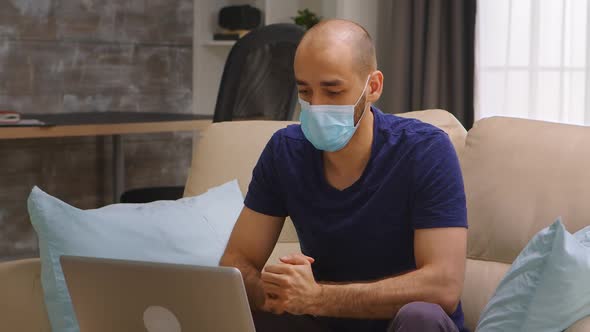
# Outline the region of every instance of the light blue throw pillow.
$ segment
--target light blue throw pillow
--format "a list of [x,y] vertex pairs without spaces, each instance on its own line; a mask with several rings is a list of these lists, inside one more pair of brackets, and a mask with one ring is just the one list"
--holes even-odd
[[566,230],[559,218],[555,223],[536,234],[519,255],[500,283],[495,293],[483,311],[476,331],[481,332],[499,331],[506,332],[516,331],[529,332],[553,332],[565,330],[580,319],[590,315],[590,227],[587,227],[573,235]]
[[143,204],[116,204],[93,210],[82,210],[71,206],[47,194],[35,186],[28,199],[28,208],[32,224],[38,236],[42,268],[42,282],[46,306],[53,332],[77,332],[79,329],[59,261],[60,256],[69,255],[210,266],[218,265],[236,220],[243,206],[243,198],[236,180],[215,188],[200,196],[179,199],[175,201],[160,201]]

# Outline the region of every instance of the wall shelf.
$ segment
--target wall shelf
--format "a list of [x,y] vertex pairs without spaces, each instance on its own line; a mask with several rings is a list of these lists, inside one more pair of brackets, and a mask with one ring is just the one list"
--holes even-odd
[[203,46],[232,46],[237,42],[234,40],[208,40],[202,43]]
[[218,19],[219,12],[224,6],[249,4],[260,9],[262,16],[261,20],[262,25],[278,23],[292,22],[291,17],[296,15],[298,9],[309,8],[323,17],[321,1],[312,0],[194,0],[193,69],[193,108],[195,114],[210,115],[214,113],[219,85],[226,59],[236,41],[230,40],[213,40],[214,33],[219,32]]

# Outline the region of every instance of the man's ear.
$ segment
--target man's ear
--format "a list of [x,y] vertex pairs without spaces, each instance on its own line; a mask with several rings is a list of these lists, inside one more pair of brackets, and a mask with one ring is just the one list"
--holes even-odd
[[380,70],[376,70],[370,74],[370,76],[368,84],[368,88],[369,92],[367,96],[367,101],[371,103],[375,103],[380,97],[382,93],[383,89],[383,74]]

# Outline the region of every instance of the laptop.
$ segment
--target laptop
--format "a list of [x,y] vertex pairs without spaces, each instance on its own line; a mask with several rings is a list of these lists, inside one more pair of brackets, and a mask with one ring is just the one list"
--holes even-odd
[[255,332],[253,321],[242,277],[238,269],[229,267],[207,267],[69,256],[62,256],[60,260],[81,332],[193,332],[197,331],[216,332],[234,331],[239,332]]

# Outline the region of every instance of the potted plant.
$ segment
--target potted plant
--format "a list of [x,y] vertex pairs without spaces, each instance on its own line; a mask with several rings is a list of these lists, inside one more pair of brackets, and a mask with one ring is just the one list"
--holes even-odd
[[309,29],[319,22],[322,18],[317,15],[313,12],[311,11],[307,8],[305,8],[305,9],[297,11],[297,16],[293,17],[292,18],[295,24],[304,27],[306,31],[307,30]]

